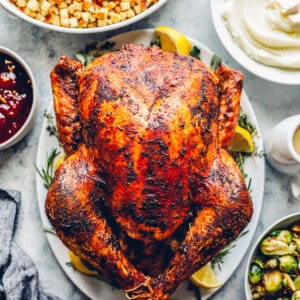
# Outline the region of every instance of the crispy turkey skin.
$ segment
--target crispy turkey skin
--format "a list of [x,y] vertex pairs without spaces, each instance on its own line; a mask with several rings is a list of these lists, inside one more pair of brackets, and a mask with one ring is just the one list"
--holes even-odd
[[68,157],[56,171],[46,199],[46,213],[62,242],[77,255],[105,274],[124,290],[129,299],[167,299],[186,278],[217,255],[223,247],[235,239],[250,221],[252,213],[252,203],[242,175],[237,166],[226,150],[232,140],[238,116],[243,79],[242,74],[223,65],[214,73],[204,63],[189,56],[167,53],[156,47],[128,44],[119,51],[106,54],[96,59],[85,69],[77,62],[63,56],[51,72],[54,104],[60,141]]

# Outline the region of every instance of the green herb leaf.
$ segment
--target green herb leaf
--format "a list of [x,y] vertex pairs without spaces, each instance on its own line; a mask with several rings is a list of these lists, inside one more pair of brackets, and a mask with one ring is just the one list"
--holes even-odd
[[85,49],[80,51],[75,54],[75,58],[80,62],[86,67],[87,66],[97,57],[101,56],[106,53],[111,51],[115,44],[115,42],[107,41],[107,40],[103,42],[94,42],[86,46]]
[[221,269],[221,263],[225,263],[224,262],[223,260],[226,255],[229,254],[232,249],[237,246],[236,245],[235,242],[240,238],[246,234],[248,233],[248,231],[244,231],[239,235],[235,241],[225,246],[220,252],[211,262],[214,268],[216,264],[217,265],[220,271]]
[[217,70],[221,64],[222,63],[222,59],[219,55],[215,53],[212,58],[211,60],[210,67],[213,71]]
[[194,46],[193,46],[191,50],[189,55],[197,59],[201,60],[200,56],[201,52],[201,51],[198,47]]
[[57,236],[56,231],[53,227],[48,227],[43,225],[42,228],[45,232],[50,233],[56,236]]
[[54,119],[52,115],[50,114],[52,113],[47,112],[47,110],[44,111],[44,116],[47,120],[48,121],[48,125],[46,129],[48,132],[50,136],[56,136],[58,139],[58,134],[57,129],[54,123]]
[[36,169],[41,178],[42,178],[44,182],[44,186],[47,190],[50,187],[54,173],[54,166],[55,158],[61,153],[56,149],[52,149],[49,155],[47,155],[46,167],[39,170],[35,164],[35,167]]
[[245,128],[247,130],[253,135],[257,134],[256,128],[254,124],[251,121],[248,115],[241,110],[240,113],[238,121],[238,125],[241,127]]
[[86,59],[86,55],[82,52],[77,52],[79,53],[75,53],[75,58],[84,65],[85,65]]
[[159,36],[156,36],[152,41],[151,39],[150,46],[156,46],[161,47],[161,45]]

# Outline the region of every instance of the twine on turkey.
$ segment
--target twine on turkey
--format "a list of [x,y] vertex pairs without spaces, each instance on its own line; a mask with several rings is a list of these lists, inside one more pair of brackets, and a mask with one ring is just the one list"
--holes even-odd
[[[150,284],[150,279],[148,276],[145,281],[135,287],[134,288],[125,290],[125,292],[126,298],[130,300],[144,298],[148,298],[152,296],[153,294],[153,290]],[[145,289],[145,292],[141,293],[140,288]],[[132,293],[132,296],[128,295]],[[143,287],[145,288],[142,288]]]

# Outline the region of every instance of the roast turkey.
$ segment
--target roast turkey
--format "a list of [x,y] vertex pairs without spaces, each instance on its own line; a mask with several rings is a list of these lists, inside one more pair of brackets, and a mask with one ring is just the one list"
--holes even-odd
[[108,53],[96,59],[85,69],[81,63],[63,56],[51,72],[55,111],[60,142],[66,154],[66,158],[56,172],[46,198],[46,213],[62,242],[73,252],[123,289],[129,299],[168,299],[181,283],[197,270],[211,260],[229,243],[236,239],[250,221],[253,209],[251,199],[240,170],[226,150],[231,142],[239,113],[243,77],[241,73],[222,64],[215,72],[198,59],[188,56],[165,52],[156,46],[149,47],[135,44],[126,44],[118,51]]

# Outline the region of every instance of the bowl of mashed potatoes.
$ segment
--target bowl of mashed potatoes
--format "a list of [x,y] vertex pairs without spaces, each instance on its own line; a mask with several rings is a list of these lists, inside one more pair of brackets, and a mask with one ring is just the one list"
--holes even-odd
[[10,13],[20,18],[37,26],[44,28],[61,32],[79,34],[104,32],[121,28],[138,21],[148,16],[163,6],[169,0],[121,0],[117,1],[95,0],[1,0],[0,5]]
[[212,14],[216,30],[223,44],[230,54],[242,65],[251,72],[258,76],[274,82],[286,84],[300,84],[300,0],[211,0],[211,6]]

